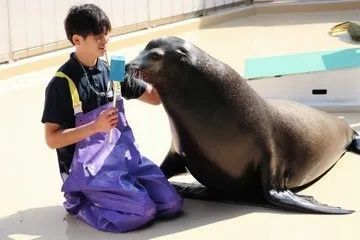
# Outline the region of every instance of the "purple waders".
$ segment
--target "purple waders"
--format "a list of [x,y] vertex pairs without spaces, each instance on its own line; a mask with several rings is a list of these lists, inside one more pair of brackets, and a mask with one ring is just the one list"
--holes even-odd
[[[119,120],[110,143],[108,133],[97,133],[77,143],[69,175],[64,182],[62,190],[66,199],[64,205],[67,211],[88,224],[100,230],[114,232],[124,232],[136,229],[151,221],[157,216],[170,216],[180,212],[182,208],[182,199],[171,185],[158,167],[148,159],[141,155],[136,145],[132,131],[127,122],[124,112],[123,100],[119,99],[116,104],[119,109]],[[77,127],[95,120],[102,111],[110,107],[110,103],[85,114],[81,113],[81,103],[78,98],[77,92],[71,80],[66,76],[56,73],[68,80],[73,101]]]

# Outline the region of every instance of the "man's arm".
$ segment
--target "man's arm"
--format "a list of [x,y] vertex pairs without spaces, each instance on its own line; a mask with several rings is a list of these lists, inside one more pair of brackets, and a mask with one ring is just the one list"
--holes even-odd
[[155,88],[154,89],[151,85],[147,84],[146,90],[144,92],[138,99],[144,102],[154,105],[159,105],[161,102],[160,98]]
[[111,128],[115,127],[118,121],[118,110],[115,106],[102,112],[96,120],[78,127],[66,129],[62,128],[59,124],[47,122],[45,122],[45,139],[48,146],[53,149],[62,147],[76,143],[98,132],[109,132]]

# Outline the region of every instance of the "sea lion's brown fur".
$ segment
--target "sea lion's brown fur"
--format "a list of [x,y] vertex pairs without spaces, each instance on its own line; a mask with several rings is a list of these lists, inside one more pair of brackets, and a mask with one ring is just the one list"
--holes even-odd
[[260,193],[270,203],[289,209],[308,212],[331,213],[350,213],[350,211],[321,204],[309,197],[297,195],[289,190],[306,185],[316,180],[332,167],[345,152],[356,134],[345,122],[324,112],[293,102],[281,100],[264,100],[230,67],[190,43],[175,37],[155,39],[149,43],[139,56],[127,65],[127,71],[134,75],[140,71],[144,80],[156,88],[169,118],[173,137],[172,146],[161,168],[169,178],[186,169],[201,183],[212,190],[228,194],[239,194]]

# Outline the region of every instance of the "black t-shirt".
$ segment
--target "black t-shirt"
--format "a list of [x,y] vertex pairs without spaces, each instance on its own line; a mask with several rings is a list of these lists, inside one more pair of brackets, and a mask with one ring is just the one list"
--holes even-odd
[[[112,97],[100,97],[90,88],[89,84],[91,84],[93,88],[99,92],[108,92],[109,70],[105,62],[100,59],[98,59],[96,66],[92,68],[88,68],[84,66],[83,70],[80,64],[75,58],[74,53],[72,53],[69,60],[57,70],[62,72],[72,79],[77,88],[84,113],[88,112],[112,101]],[[65,78],[54,77],[49,83],[46,89],[45,98],[45,102],[42,119],[40,120],[44,123],[47,122],[59,124],[61,126],[65,129],[75,127],[75,117],[68,82]],[[130,79],[127,75],[121,85],[122,96],[128,99],[138,98],[143,94],[146,89],[146,83],[136,79]],[[60,171],[61,173],[65,172],[68,173],[71,164],[75,149],[75,144],[56,149],[57,153]],[[85,76],[84,70],[86,71],[88,78]]]

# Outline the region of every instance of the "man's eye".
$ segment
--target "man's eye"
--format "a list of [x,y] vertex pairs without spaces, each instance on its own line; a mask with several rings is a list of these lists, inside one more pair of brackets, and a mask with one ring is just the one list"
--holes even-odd
[[107,37],[107,35],[99,34],[101,35],[98,35],[94,36],[94,39],[98,41],[102,40],[102,39]]

